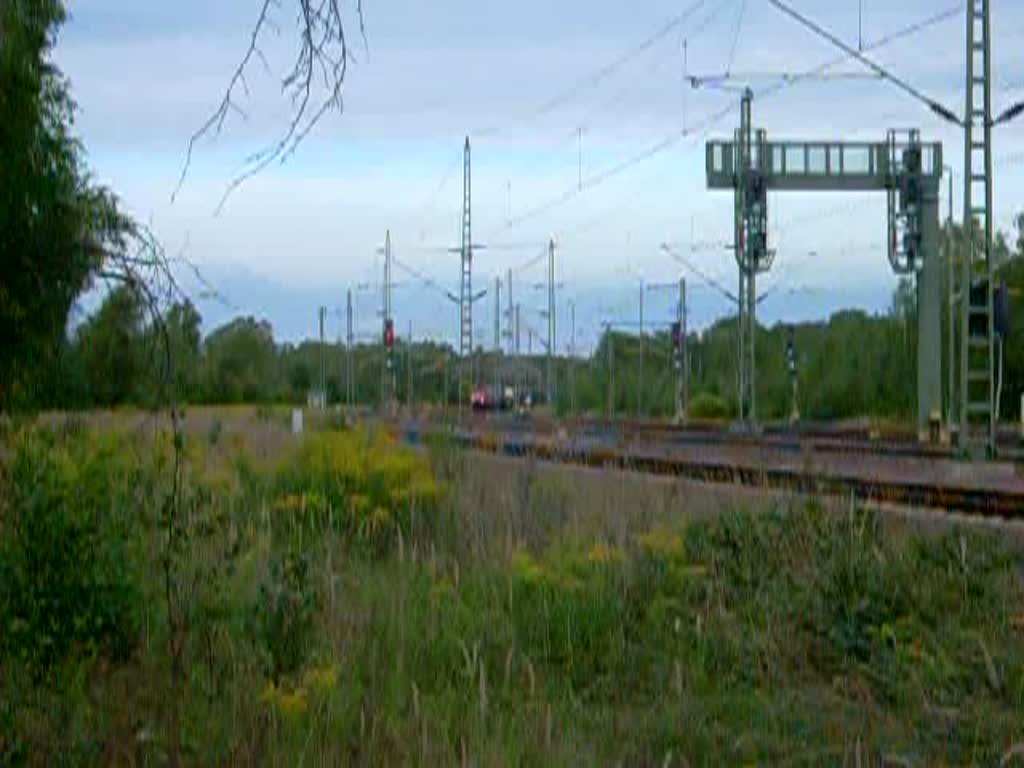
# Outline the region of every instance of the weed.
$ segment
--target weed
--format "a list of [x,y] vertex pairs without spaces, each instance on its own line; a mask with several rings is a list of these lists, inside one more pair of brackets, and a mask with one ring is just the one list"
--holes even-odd
[[698,393],[690,400],[688,414],[693,419],[726,419],[732,415],[732,409],[728,402],[719,396],[708,393]]
[[[167,548],[156,510],[171,446],[165,433],[152,442],[99,435],[87,428],[49,434],[16,430],[0,450],[0,608],[0,760],[163,763],[177,742],[184,760],[197,763],[478,764],[736,764],[829,763],[995,764],[1015,748],[1024,716],[1023,586],[1013,554],[998,538],[959,531],[929,538],[893,533],[876,514],[799,503],[712,505],[690,486],[661,486],[628,477],[504,465],[436,445],[425,454],[404,450],[380,433],[333,429],[280,440],[254,455],[226,420],[223,438],[212,446],[197,421],[180,456],[176,547]],[[164,600],[163,555],[175,557],[172,600]],[[173,649],[183,666],[180,686],[168,685]],[[182,719],[169,715],[172,693]]]
[[283,676],[294,674],[304,662],[309,648],[319,605],[319,598],[313,582],[311,558],[305,553],[288,552],[271,560],[267,577],[259,590],[259,597],[255,609],[255,618],[259,640],[269,657],[269,671],[274,687],[279,684]]
[[13,459],[4,471],[3,485],[9,493],[3,507],[3,533],[0,544],[0,640],[5,652],[25,662],[40,675],[71,652],[108,655],[114,659],[125,659],[137,641],[141,596],[141,575],[136,548],[140,529],[130,513],[135,473],[118,453],[118,442],[111,437],[90,448],[80,434],[59,447],[51,434],[29,431],[16,440]]
[[439,502],[442,493],[425,459],[409,450],[399,448],[382,435],[357,431],[346,433],[323,433],[306,437],[293,456],[278,471],[277,488],[280,498],[276,506],[277,532],[281,535],[323,530],[331,525],[351,542],[378,556],[390,550],[401,536],[408,536],[414,511],[428,514]]

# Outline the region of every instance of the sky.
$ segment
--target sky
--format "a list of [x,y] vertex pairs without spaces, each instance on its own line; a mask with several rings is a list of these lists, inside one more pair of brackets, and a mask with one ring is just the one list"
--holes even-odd
[[[643,293],[645,324],[665,323],[674,314],[675,291],[660,286],[688,277],[690,325],[699,329],[736,310],[726,296],[674,262],[660,246],[669,242],[715,282],[734,287],[731,193],[705,189],[704,144],[709,138],[730,138],[739,120],[738,93],[688,86],[686,76],[730,74],[761,89],[758,73],[801,73],[837,57],[837,50],[763,0],[588,1],[364,0],[365,44],[359,35],[353,0],[347,6],[355,60],[347,74],[343,112],[329,112],[285,163],[269,167],[219,202],[248,155],[280,137],[292,112],[279,86],[295,49],[295,0],[283,0],[261,43],[269,67],[253,64],[238,104],[219,134],[198,143],[182,187],[172,202],[191,135],[215,110],[251,36],[261,0],[69,0],[70,16],[54,51],[80,108],[77,125],[96,179],[116,190],[128,212],[149,224],[169,252],[187,257],[219,294],[214,301],[189,279],[207,331],[238,313],[268,319],[280,339],[294,341],[317,334],[317,306],[329,307],[328,336],[342,334],[347,290],[353,290],[357,336],[371,338],[380,331],[381,246],[389,229],[396,259],[456,293],[461,225],[463,140],[472,141],[472,212],[475,286],[491,288],[473,313],[477,342],[493,345],[493,282],[513,268],[513,297],[522,304],[522,348],[531,329],[544,336],[545,263],[535,258],[554,237],[558,288],[558,347],[571,344],[570,302],[576,306],[576,348],[587,349],[605,323],[637,324]],[[769,198],[770,240],[777,253],[759,316],[766,323],[819,319],[843,307],[885,312],[896,283],[885,256],[885,196],[781,193]],[[752,120],[772,138],[883,140],[889,128],[920,128],[925,141],[941,141],[955,175],[954,204],[960,217],[963,134],[888,83],[873,79],[797,83],[754,102]],[[957,113],[963,112],[965,14],[870,53],[878,62]],[[957,5],[955,0],[789,0],[791,5],[850,44],[866,45]],[[458,309],[440,291],[396,267],[393,311],[399,335],[454,341]],[[1024,99],[1024,2],[993,3],[994,110]],[[995,131],[996,221],[1005,230],[1024,204],[1024,119]],[[848,62],[837,71],[864,71]]]

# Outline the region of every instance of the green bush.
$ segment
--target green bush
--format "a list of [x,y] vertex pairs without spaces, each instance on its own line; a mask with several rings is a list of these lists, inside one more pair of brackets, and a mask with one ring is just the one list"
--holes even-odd
[[699,393],[690,400],[688,411],[688,416],[693,419],[726,419],[732,416],[732,410],[729,404],[721,397],[707,393]]
[[421,514],[436,509],[441,497],[441,490],[425,457],[402,447],[381,433],[353,431],[311,434],[303,438],[295,453],[284,461],[276,476],[277,497],[272,513],[276,539],[302,539],[303,535],[323,533],[329,522],[350,541],[374,555],[386,554],[400,537],[408,535],[413,513]]
[[268,576],[261,585],[255,611],[257,633],[261,644],[269,656],[270,675],[276,685],[283,676],[297,672],[305,660],[311,641],[315,619],[319,609],[319,596],[312,578],[312,564],[308,554],[288,551],[284,556],[274,558],[271,562]]
[[0,539],[0,648],[40,673],[73,652],[104,654],[119,660],[128,656],[137,639],[141,599],[141,572],[136,547],[139,539],[127,494],[136,486],[130,466],[122,459],[115,440],[76,436],[58,444],[52,436],[38,431],[20,435],[9,464],[3,467],[0,485],[5,501],[0,505],[3,535]]

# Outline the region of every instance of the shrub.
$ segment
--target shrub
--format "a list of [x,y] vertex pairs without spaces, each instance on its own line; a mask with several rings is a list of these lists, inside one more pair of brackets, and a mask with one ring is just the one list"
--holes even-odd
[[622,550],[598,541],[587,549],[573,543],[551,547],[540,560],[522,551],[514,553],[510,565],[510,615],[516,642],[530,658],[549,665],[577,691],[607,684],[625,665],[625,644],[626,604],[623,599]]
[[383,435],[357,431],[346,433],[330,432],[306,436],[295,454],[280,469],[277,479],[278,502],[275,506],[275,531],[279,536],[295,530],[318,530],[331,523],[349,540],[365,547],[374,555],[386,552],[402,532],[408,532],[414,509],[429,512],[435,508],[442,494],[427,459],[421,455],[398,446]]
[[73,651],[106,654],[118,659],[127,656],[136,641],[141,601],[141,571],[136,549],[138,539],[130,495],[140,485],[116,438],[97,439],[86,434],[67,438],[58,444],[52,435],[30,431],[17,437],[11,462],[1,470],[0,489],[5,499],[0,510],[3,531],[0,546],[0,647],[40,673]]
[[688,411],[688,416],[693,419],[726,419],[732,416],[732,407],[721,397],[707,393],[699,393],[690,400]]
[[268,576],[261,585],[255,611],[257,633],[262,646],[269,655],[270,672],[273,683],[277,685],[283,676],[295,673],[304,662],[308,650],[319,605],[319,596],[312,578],[310,556],[305,553],[288,552],[284,556],[272,559]]

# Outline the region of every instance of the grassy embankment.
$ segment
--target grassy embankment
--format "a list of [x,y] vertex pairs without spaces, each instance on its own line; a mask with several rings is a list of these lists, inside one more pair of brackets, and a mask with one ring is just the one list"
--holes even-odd
[[287,434],[284,413],[189,415],[179,463],[170,436],[113,416],[84,425],[52,418],[48,429],[8,429],[0,461],[0,762],[157,763],[176,756],[186,763],[367,764],[395,763],[858,764],[993,764],[1024,751],[1024,599],[1020,560],[995,538],[960,531],[923,537],[890,528],[870,513],[785,501],[722,509],[683,486],[517,465],[459,455],[441,445],[415,454],[371,433],[322,430],[296,441]]

